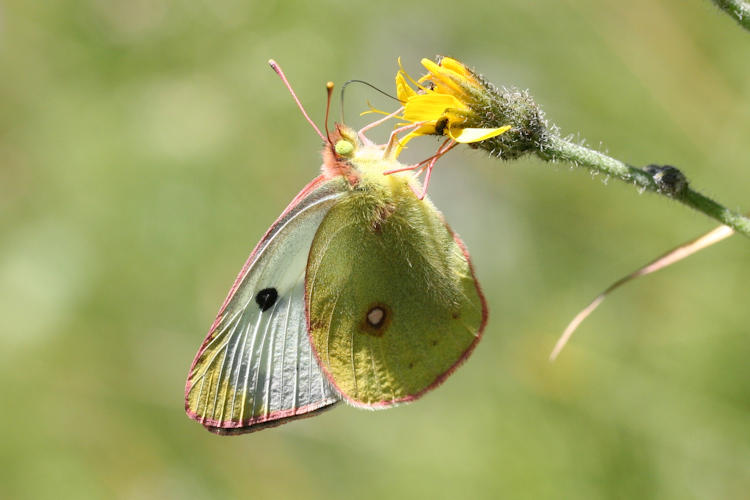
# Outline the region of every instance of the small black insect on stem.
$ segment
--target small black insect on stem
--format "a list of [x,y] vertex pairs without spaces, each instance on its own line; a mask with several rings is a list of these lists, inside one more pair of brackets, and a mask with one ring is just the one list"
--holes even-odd
[[669,165],[660,166],[654,164],[650,164],[643,169],[647,173],[651,175],[660,192],[672,197],[679,195],[688,187],[688,181],[684,174],[676,167]]

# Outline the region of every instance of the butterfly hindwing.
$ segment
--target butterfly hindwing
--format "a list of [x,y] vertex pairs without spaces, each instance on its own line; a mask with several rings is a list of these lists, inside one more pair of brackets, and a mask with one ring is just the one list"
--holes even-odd
[[311,415],[336,403],[340,398],[321,371],[311,350],[307,331],[304,298],[304,275],[310,247],[318,227],[327,213],[342,195],[343,179],[325,181],[319,177],[301,192],[254,249],[240,274],[192,365],[186,387],[186,412],[214,432],[225,434],[248,432],[279,424],[291,419]]
[[418,200],[410,190],[365,186],[331,209],[321,223],[312,245],[305,284],[309,313],[311,344],[326,373],[348,402],[356,406],[376,408],[414,400],[443,381],[470,353],[478,341],[486,322],[487,308],[462,243],[445,224],[441,215],[429,201]]

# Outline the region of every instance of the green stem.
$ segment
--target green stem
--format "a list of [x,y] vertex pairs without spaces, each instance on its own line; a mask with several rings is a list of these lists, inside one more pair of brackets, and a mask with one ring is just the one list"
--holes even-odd
[[750,32],[750,3],[740,0],[712,0],[717,6],[723,10],[738,22],[743,27]]
[[546,161],[566,161],[621,180],[634,185],[641,189],[661,194],[678,201],[732,228],[737,232],[750,237],[750,219],[728,209],[722,205],[690,188],[686,183],[675,191],[669,191],[664,189],[655,181],[655,177],[643,170],[629,165],[601,153],[566,140],[554,135],[549,135],[544,142],[544,146],[538,154]]

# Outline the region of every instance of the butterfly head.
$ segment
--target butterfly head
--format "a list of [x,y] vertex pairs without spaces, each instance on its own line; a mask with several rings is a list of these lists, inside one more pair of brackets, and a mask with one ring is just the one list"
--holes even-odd
[[323,151],[323,163],[321,169],[325,178],[331,178],[342,175],[347,177],[350,185],[356,185],[359,181],[359,177],[358,172],[352,161],[356,158],[362,146],[356,132],[350,128],[342,124],[336,124],[332,133],[328,134],[325,147]]
[[[305,118],[325,144],[322,154],[323,162],[321,169],[324,177],[328,179],[344,176],[351,187],[356,186],[364,179],[367,184],[371,183],[390,188],[395,184],[401,187],[408,185],[416,195],[417,189],[412,185],[414,177],[410,171],[416,168],[412,166],[405,167],[396,160],[402,148],[397,135],[403,129],[396,129],[391,135],[387,144],[378,145],[364,136],[365,131],[397,115],[398,111],[370,124],[359,131],[354,130],[343,124],[336,124],[330,132],[328,128],[328,121],[333,83],[329,81],[326,86],[328,95],[326,110],[324,134],[310,118],[293,90],[280,66],[274,60],[270,60],[269,64],[282,80]],[[415,125],[407,125],[407,129],[414,129]],[[424,198],[424,192],[419,198]]]
[[395,148],[388,148],[386,144],[379,145],[372,142],[360,132],[354,130],[343,124],[337,124],[330,134],[330,138],[323,151],[323,160],[322,171],[324,176],[329,179],[340,176],[344,176],[352,188],[359,187],[365,189],[379,190],[383,189],[392,195],[397,192],[406,191],[417,193],[418,184],[411,167],[405,166],[398,162]]

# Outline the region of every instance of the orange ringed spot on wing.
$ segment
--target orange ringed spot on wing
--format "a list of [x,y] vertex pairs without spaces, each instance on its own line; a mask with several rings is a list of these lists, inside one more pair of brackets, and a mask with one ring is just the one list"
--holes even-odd
[[392,316],[391,310],[387,305],[378,302],[372,304],[367,308],[363,319],[360,323],[360,330],[364,333],[377,337],[381,337],[387,330],[391,322]]

